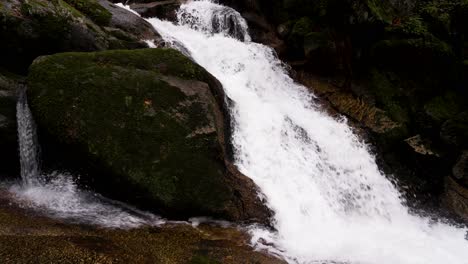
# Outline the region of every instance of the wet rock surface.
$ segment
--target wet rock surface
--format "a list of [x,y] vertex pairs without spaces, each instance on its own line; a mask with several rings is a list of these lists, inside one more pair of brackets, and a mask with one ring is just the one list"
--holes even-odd
[[262,252],[255,251],[248,244],[249,237],[245,232],[233,227],[225,227],[209,224],[202,224],[196,228],[184,223],[174,224],[167,224],[157,227],[148,227],[127,230],[111,229],[104,229],[96,227],[69,224],[44,217],[36,213],[22,209],[15,202],[14,198],[2,189],[0,193],[0,262],[16,264],[25,263],[190,263],[254,263],[277,264],[286,262]]

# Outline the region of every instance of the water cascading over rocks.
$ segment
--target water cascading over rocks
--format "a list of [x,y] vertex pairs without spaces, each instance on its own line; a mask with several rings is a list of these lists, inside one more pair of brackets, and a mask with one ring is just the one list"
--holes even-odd
[[[270,48],[256,43],[244,42],[214,28],[212,22],[219,9],[230,9],[208,1],[193,1],[181,6],[178,14],[179,24],[153,19],[148,19],[168,42],[176,41],[189,51],[193,59],[221,81],[228,97],[232,102],[233,131],[232,142],[235,148],[236,164],[242,172],[252,178],[268,201],[268,206],[275,212],[274,223],[277,233],[255,228],[252,229],[253,241],[261,248],[266,248],[285,257],[292,263],[392,263],[414,264],[465,263],[468,258],[468,241],[464,239],[467,229],[412,215],[404,204],[399,191],[379,170],[374,157],[346,123],[345,118],[335,119],[326,115],[314,101],[314,97],[304,87],[294,83]],[[222,28],[232,27],[231,23],[224,21]]]
[[26,86],[21,86],[18,91],[17,112],[17,121],[18,139],[22,181],[25,185],[32,186],[41,182],[40,163],[40,148],[37,140],[36,127],[33,117],[28,105],[26,93]]
[[248,32],[248,28],[247,23],[237,11],[231,8],[219,5],[213,5],[209,2],[199,1],[191,4],[190,6],[186,5],[177,14],[178,20],[194,29],[195,30],[202,31],[208,34],[219,34],[233,37],[242,41],[251,41],[251,38]]

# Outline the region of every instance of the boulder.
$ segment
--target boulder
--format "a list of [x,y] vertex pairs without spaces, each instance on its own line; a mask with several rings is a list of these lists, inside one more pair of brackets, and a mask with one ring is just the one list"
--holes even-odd
[[22,82],[22,77],[3,72],[0,71],[0,159],[2,162],[2,166],[0,166],[0,178],[6,175],[11,176],[17,175],[19,171],[19,158],[17,154],[17,139],[16,116],[16,103],[17,89]]
[[[0,66],[14,72],[25,73],[29,65],[37,56],[67,51],[91,51],[121,48],[138,48],[147,47],[138,31],[136,25],[144,25],[144,20],[129,11],[122,9],[117,18],[115,13],[110,12],[104,8],[95,0],[84,1],[80,0],[28,0],[22,1],[14,0],[0,2],[0,39],[5,40],[0,42],[0,48],[3,52]],[[119,26],[115,21],[129,15],[134,20],[132,28],[115,28]],[[148,31],[144,39],[158,38],[158,33]]]
[[[201,67],[190,60],[177,51],[169,49],[145,49],[129,51],[108,51],[93,53],[65,53],[39,58],[32,64],[28,78],[30,104],[40,130],[40,141],[51,138],[66,149],[55,156],[66,160],[66,153],[73,153],[70,164],[74,164],[92,177],[99,189],[113,197],[157,210],[164,215],[179,218],[202,215],[225,218],[231,220],[251,220],[267,222],[269,212],[258,198],[256,187],[252,181],[240,173],[231,162],[229,116],[224,104],[225,97],[220,83]],[[42,150],[47,153],[47,144]]]
[[106,0],[98,0],[100,5],[113,15],[112,16],[109,22],[110,27],[119,29],[126,33],[130,33],[134,35],[139,39],[150,40],[158,43],[162,41],[162,39],[160,36],[150,23],[135,14],[117,6],[113,4]]

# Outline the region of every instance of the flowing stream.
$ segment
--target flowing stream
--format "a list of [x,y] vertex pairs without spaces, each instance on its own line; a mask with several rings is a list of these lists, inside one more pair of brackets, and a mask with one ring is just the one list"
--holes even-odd
[[252,227],[253,243],[259,248],[264,248],[282,256],[292,263],[324,263],[437,264],[446,263],[461,264],[468,263],[468,242],[465,238],[467,229],[412,215],[405,206],[398,189],[379,171],[374,157],[349,127],[344,119],[335,119],[327,115],[314,102],[314,96],[302,86],[295,83],[270,48],[250,41],[247,24],[237,11],[206,0],[189,2],[181,6],[178,12],[179,23],[175,24],[155,18],[148,20],[171,46],[180,49],[221,81],[228,97],[232,100],[233,133],[232,142],[235,148],[236,165],[258,185],[274,213],[275,232]]

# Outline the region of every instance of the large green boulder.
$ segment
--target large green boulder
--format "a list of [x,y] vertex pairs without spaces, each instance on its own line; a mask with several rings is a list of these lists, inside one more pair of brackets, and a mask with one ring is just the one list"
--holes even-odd
[[230,163],[229,138],[229,117],[224,106],[225,97],[220,83],[200,66],[194,63],[177,51],[169,49],[144,49],[131,51],[108,51],[93,53],[65,53],[39,58],[32,64],[28,78],[30,104],[41,132],[40,139],[54,138],[70,152],[81,153],[76,155],[74,162],[80,166],[88,168],[94,180],[118,198],[151,207],[169,216],[182,217],[206,215],[234,220],[249,220],[266,221],[268,212],[256,195],[256,188],[252,181],[243,175]]

